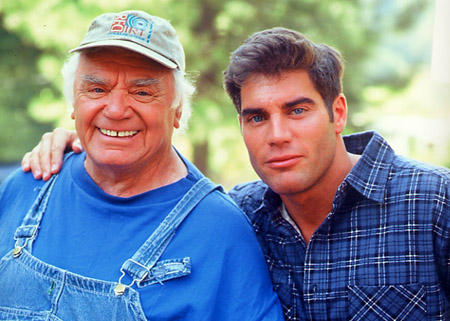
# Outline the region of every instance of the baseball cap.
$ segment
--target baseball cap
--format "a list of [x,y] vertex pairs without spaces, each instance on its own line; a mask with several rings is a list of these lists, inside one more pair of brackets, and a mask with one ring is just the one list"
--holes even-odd
[[137,10],[131,10],[118,13],[109,13],[103,14],[94,19],[80,45],[69,52],[73,53],[88,48],[111,46],[120,47],[134,51],[148,57],[157,62],[171,69],[178,69],[185,72],[185,57],[183,48],[177,37],[175,30],[168,21],[159,17],[150,15],[145,12]]

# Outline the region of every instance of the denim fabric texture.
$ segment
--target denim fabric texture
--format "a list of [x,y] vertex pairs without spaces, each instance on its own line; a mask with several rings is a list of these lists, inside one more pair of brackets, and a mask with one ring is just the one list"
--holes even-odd
[[[14,257],[11,250],[0,262],[0,280],[2,293],[0,297],[0,320],[147,320],[140,304],[138,292],[125,285],[124,292],[119,295],[115,294],[116,283],[87,278],[58,268],[45,263],[31,255],[33,242],[36,236],[57,176],[53,176],[43,187],[35,202],[25,217],[21,226],[17,228],[15,235],[16,247],[22,249]],[[207,178],[202,178],[191,188],[131,259],[127,260],[122,267],[124,272],[129,274],[140,287],[184,276],[190,274],[190,257],[157,262],[173,236],[177,228],[200,201],[211,192],[219,187],[215,185]]]
[[366,132],[343,137],[348,151],[363,155],[339,187],[334,199],[332,210],[313,235],[308,245],[292,225],[281,216],[281,198],[261,181],[238,185],[229,194],[251,219],[264,253],[274,285],[282,303],[285,320],[450,320],[450,172],[447,168],[435,167],[397,156],[384,139],[377,132]]
[[0,261],[0,280],[3,293],[0,296],[0,320],[88,320],[92,321],[103,320],[146,320],[140,304],[138,293],[132,289],[126,292],[121,297],[114,294],[115,283],[85,278],[51,266],[34,257],[25,249],[18,259],[9,254]]

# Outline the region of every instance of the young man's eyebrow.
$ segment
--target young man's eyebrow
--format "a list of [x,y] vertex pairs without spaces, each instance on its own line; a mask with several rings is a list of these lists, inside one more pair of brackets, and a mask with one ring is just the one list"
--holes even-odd
[[263,115],[267,114],[263,108],[259,108],[255,107],[257,108],[245,108],[245,109],[241,111],[241,115],[244,116],[256,114]]
[[306,97],[301,97],[296,99],[295,99],[284,104],[283,108],[285,109],[294,107],[294,106],[302,104],[307,104],[312,105],[310,104],[315,104],[315,101],[310,98]]
[[[310,98],[306,97],[299,97],[301,98],[292,99],[294,100],[284,103],[284,104],[282,108],[284,109],[288,109],[301,104],[305,104],[314,105],[316,104],[314,100]],[[244,116],[254,114],[258,114],[262,115],[266,114],[266,112],[263,108],[257,107],[250,107],[246,108],[241,111],[241,115]]]

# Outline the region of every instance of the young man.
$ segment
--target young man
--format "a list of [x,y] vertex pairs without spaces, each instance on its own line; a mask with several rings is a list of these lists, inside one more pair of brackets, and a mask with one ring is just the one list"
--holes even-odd
[[253,167],[262,180],[234,187],[230,194],[252,221],[265,255],[276,290],[282,302],[286,320],[414,320],[418,319],[448,320],[450,315],[450,174],[447,169],[435,168],[397,156],[384,139],[377,133],[369,132],[342,137],[347,115],[347,104],[341,86],[343,67],[341,55],[330,47],[313,43],[295,31],[277,28],[255,34],[233,53],[230,64],[225,73],[225,87],[238,112],[243,136]]
[[[448,169],[433,167],[398,156],[378,133],[370,132],[341,137],[346,121],[347,107],[342,88],[343,63],[340,53],[325,45],[315,44],[298,32],[281,28],[275,28],[254,34],[232,55],[230,64],[225,73],[225,87],[238,112],[243,136],[253,167],[262,180],[239,185],[230,191],[231,196],[250,218],[264,252],[274,285],[282,303],[286,320],[449,320],[450,314],[450,174]],[[42,166],[50,167],[50,145],[60,146],[54,155],[61,155],[68,133],[47,137],[35,152],[26,156],[24,165],[28,168],[30,160],[39,169],[38,151],[43,148],[45,157]]]

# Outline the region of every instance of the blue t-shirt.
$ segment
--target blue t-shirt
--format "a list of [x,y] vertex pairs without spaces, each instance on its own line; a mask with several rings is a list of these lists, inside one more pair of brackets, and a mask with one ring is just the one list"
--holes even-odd
[[[281,308],[272,287],[262,253],[248,219],[225,194],[215,191],[207,196],[184,221],[162,256],[160,260],[182,257],[191,257],[192,273],[186,276],[138,289],[142,306],[147,318],[153,320],[282,320]],[[189,174],[177,182],[132,197],[122,198],[106,194],[92,180],[84,169],[85,153],[68,158],[65,163],[53,190],[36,239],[33,246],[33,255],[44,262],[86,277],[108,281],[117,282],[121,274],[120,269],[123,263],[135,253],[182,197],[202,175],[185,159]],[[0,187],[0,258],[14,247],[14,232],[31,206],[43,182],[34,180],[31,174],[18,170]]]

